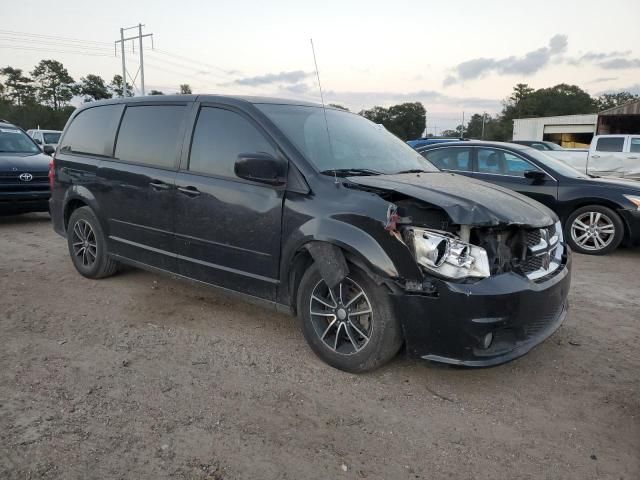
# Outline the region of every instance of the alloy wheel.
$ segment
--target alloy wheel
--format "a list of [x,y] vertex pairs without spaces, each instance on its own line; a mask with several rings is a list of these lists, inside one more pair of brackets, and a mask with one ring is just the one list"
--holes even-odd
[[97,244],[95,234],[90,224],[86,221],[80,218],[74,225],[72,233],[72,245],[74,255],[81,261],[83,266],[90,267],[95,263],[97,255]]
[[571,233],[572,239],[577,245],[586,250],[593,251],[598,251],[603,249],[613,242],[615,235],[615,226],[612,220],[606,214],[598,212],[585,212],[575,218],[571,226]]
[[367,345],[371,337],[373,326],[373,311],[372,306],[363,289],[354,281],[348,277],[331,290],[323,280],[319,281],[313,289],[309,305],[310,318],[316,333],[324,344],[336,353],[346,355],[357,353]]

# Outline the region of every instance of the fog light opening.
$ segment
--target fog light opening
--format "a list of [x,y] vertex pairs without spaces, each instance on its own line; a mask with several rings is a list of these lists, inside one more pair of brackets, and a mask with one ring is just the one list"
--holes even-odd
[[482,343],[482,347],[483,349],[487,349],[491,346],[493,339],[493,333],[487,333],[483,338]]

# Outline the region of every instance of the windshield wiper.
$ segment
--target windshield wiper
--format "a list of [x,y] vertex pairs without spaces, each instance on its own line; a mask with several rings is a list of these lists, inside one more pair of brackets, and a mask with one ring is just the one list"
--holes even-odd
[[383,173],[381,172],[369,169],[359,168],[345,168],[341,169],[332,169],[324,170],[319,173],[329,175],[342,176],[340,177],[349,176],[361,176],[380,175]]
[[407,169],[409,170],[404,170],[396,172],[395,172],[396,174],[415,173],[428,173],[428,171],[421,169]]

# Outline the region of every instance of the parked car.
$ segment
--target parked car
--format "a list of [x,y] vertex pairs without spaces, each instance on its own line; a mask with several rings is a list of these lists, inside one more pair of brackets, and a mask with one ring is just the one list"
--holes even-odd
[[636,135],[602,135],[594,136],[590,145],[586,166],[586,172],[593,175],[618,177],[636,180],[640,180],[640,134]]
[[50,192],[50,187],[48,178],[50,157],[43,154],[41,150],[26,133],[14,125],[0,120],[0,214],[15,214],[33,212],[47,211]]
[[416,149],[420,147],[435,144],[458,141],[462,140],[460,138],[430,137],[422,138],[414,140],[408,140],[406,143],[413,148]]
[[54,230],[67,238],[71,260],[79,273],[93,279],[114,274],[119,262],[195,280],[298,315],[306,341],[318,356],[331,365],[354,373],[384,365],[405,343],[408,354],[430,360],[468,366],[489,366],[519,357],[552,334],[566,317],[570,276],[570,258],[556,214],[537,202],[498,186],[439,171],[398,138],[359,115],[316,105],[275,99],[182,95],[107,100],[83,105],[69,119],[53,161],[54,183],[51,205]]
[[565,151],[566,149],[559,145],[553,142],[547,141],[522,140],[513,140],[511,143],[519,144],[529,146],[538,150],[543,151]]
[[530,147],[510,143],[474,141],[421,148],[419,152],[435,166],[445,171],[455,172],[511,189],[539,201],[557,213],[562,223],[567,241],[573,250],[586,254],[606,254],[617,248],[624,239],[631,244],[640,243],[640,186],[637,182],[614,179],[597,178],[580,172],[543,152]]
[[[578,170],[584,173],[601,176],[625,178],[636,180],[640,180],[640,134],[638,135],[602,135],[594,136],[588,149],[583,150],[577,149],[551,149],[544,151],[549,155],[560,160]],[[552,144],[552,142],[514,141],[513,143],[526,144],[543,151],[539,144]]]
[[55,150],[59,141],[62,132],[57,130],[46,130],[35,129],[31,130],[26,131],[43,150],[45,154],[51,155]]

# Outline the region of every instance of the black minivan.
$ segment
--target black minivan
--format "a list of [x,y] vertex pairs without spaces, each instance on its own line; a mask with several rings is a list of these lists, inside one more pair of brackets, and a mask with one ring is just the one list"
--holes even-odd
[[470,366],[492,366],[523,355],[554,332],[566,317],[571,258],[556,215],[544,206],[515,192],[451,173],[443,173],[384,128],[358,115],[318,105],[270,98],[180,95],[115,99],[82,105],[69,119],[53,161],[51,210],[55,231],[66,237],[73,265],[84,276],[96,279],[116,273],[120,262],[197,281],[297,314],[309,346],[330,366],[359,373],[380,366],[396,355],[403,345],[409,355],[451,364]]

